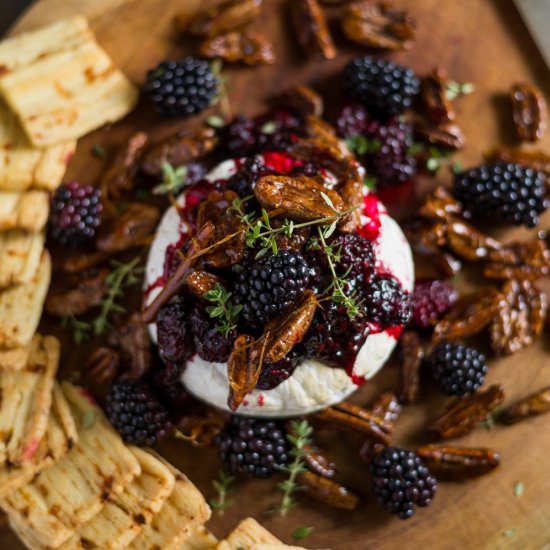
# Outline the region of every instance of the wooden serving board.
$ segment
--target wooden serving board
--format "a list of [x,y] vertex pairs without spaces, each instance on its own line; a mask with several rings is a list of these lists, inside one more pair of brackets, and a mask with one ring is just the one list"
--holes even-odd
[[[433,505],[405,522],[386,515],[369,494],[367,468],[356,457],[357,440],[345,433],[327,449],[342,469],[342,480],[364,497],[364,503],[353,513],[337,511],[305,501],[284,518],[263,513],[278,501],[275,482],[250,480],[238,484],[234,498],[237,504],[223,514],[215,512],[209,526],[217,536],[223,536],[242,518],[252,514],[282,539],[291,543],[290,533],[300,526],[314,526],[314,533],[301,543],[309,547],[343,549],[408,549],[459,550],[537,549],[550,548],[550,415],[507,428],[480,429],[460,440],[459,444],[492,446],[502,454],[502,469],[484,478],[464,484],[442,483]],[[457,102],[458,120],[468,139],[467,149],[459,157],[467,167],[481,162],[483,152],[496,143],[507,143],[513,140],[507,93],[510,85],[518,81],[536,82],[547,93],[550,89],[550,74],[510,0],[401,0],[402,4],[418,18],[419,33],[413,50],[391,56],[422,74],[436,66],[445,67],[454,80],[475,82],[476,93]],[[193,51],[195,42],[175,34],[172,24],[173,13],[182,10],[195,11],[202,0],[38,0],[14,27],[13,32],[31,29],[75,13],[86,13],[101,45],[136,83],[143,82],[146,70],[166,58],[174,58]],[[270,96],[293,84],[308,83],[324,93],[328,107],[339,101],[338,73],[350,57],[360,54],[362,49],[348,44],[334,24],[334,33],[340,53],[333,62],[310,62],[304,58],[289,27],[286,11],[290,0],[267,0],[261,20],[253,25],[274,39],[279,62],[272,67],[228,69],[230,101],[235,111],[253,114],[265,107]],[[167,123],[161,121],[142,103],[136,112],[120,124],[94,132],[79,142],[77,154],[69,166],[68,178],[87,183],[96,181],[108,163],[91,155],[91,147],[98,142],[111,154],[132,130],[143,129],[156,136],[186,122]],[[550,383],[550,332],[535,346],[508,359],[492,360],[488,383],[503,383],[510,401]],[[207,496],[212,495],[211,482],[220,467],[214,449],[197,449],[177,441],[164,446],[161,452],[183,469]],[[396,444],[413,447],[426,442],[425,427],[427,420],[441,408],[443,400],[426,384],[422,402],[406,409],[397,425]],[[358,391],[354,401],[365,404],[382,389],[395,387],[396,371],[390,366]],[[64,373],[72,372],[90,346],[76,347],[64,339]],[[0,528],[0,548],[15,550],[23,547],[5,525]],[[527,237],[528,231],[516,230],[498,234],[506,239]],[[412,198],[420,196],[434,181],[420,180]],[[520,497],[514,497],[514,484],[522,482],[525,490]],[[543,219],[542,228],[550,228],[550,212]],[[550,135],[547,131],[542,146],[549,150]],[[332,19],[338,11],[327,10]]]

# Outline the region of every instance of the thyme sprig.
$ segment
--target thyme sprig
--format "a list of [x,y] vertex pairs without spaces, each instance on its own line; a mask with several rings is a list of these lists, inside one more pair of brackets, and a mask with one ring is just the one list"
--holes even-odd
[[448,100],[452,101],[462,96],[472,94],[475,90],[475,85],[470,82],[460,82],[449,80],[446,87],[445,95]]
[[362,135],[353,135],[345,140],[346,145],[349,150],[354,153],[358,155],[371,154],[376,153],[380,149],[382,144],[379,140],[374,139],[370,140]]
[[164,161],[161,166],[163,177],[162,182],[152,189],[152,193],[157,195],[168,194],[177,195],[185,185],[187,173],[187,167],[185,166],[175,167],[167,161]]
[[207,306],[206,310],[211,318],[221,319],[220,323],[215,328],[227,337],[236,327],[237,318],[243,307],[242,305],[231,304],[230,299],[233,293],[224,289],[220,283],[216,283],[213,289],[204,293],[204,298],[216,305]]
[[232,485],[236,479],[223,470],[219,471],[218,479],[213,479],[212,484],[217,493],[216,497],[212,497],[209,502],[212,508],[222,511],[227,509],[233,506],[234,502],[232,499],[228,499],[228,495],[233,491]]
[[288,474],[288,478],[277,485],[283,493],[280,504],[272,511],[285,515],[293,507],[297,504],[295,497],[296,493],[300,491],[301,487],[298,482],[299,475],[308,471],[304,461],[308,454],[307,448],[311,443],[311,436],[313,429],[306,420],[300,421],[291,421],[290,428],[287,438],[292,447],[290,451],[290,455],[293,459],[289,465],[277,467],[279,470]]

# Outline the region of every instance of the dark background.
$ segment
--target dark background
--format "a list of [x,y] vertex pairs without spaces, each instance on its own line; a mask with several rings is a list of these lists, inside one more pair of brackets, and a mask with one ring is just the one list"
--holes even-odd
[[3,35],[15,20],[25,9],[25,8],[31,4],[31,0],[4,0],[1,2],[0,13],[0,35]]

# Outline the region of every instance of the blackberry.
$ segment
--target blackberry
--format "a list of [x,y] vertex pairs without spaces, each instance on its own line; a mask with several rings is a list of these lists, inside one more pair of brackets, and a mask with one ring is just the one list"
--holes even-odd
[[220,129],[220,148],[234,156],[247,156],[255,151],[257,143],[256,140],[256,126],[253,120],[243,115],[239,115],[226,125]]
[[246,159],[238,171],[229,178],[227,184],[227,188],[233,190],[242,198],[252,196],[256,181],[262,176],[270,174],[271,172],[265,165],[261,158],[257,156],[253,156]]
[[472,214],[494,222],[532,227],[536,226],[539,220],[538,216],[548,208],[545,179],[542,173],[518,164],[497,163],[489,165],[483,165],[463,172],[455,176],[454,187],[455,195]]
[[227,337],[217,329],[217,321],[209,316],[201,304],[196,304],[192,310],[189,317],[189,321],[193,334],[195,348],[198,355],[205,361],[223,363],[227,361],[232,350],[235,337],[236,336],[232,334]]
[[75,247],[92,239],[101,223],[102,204],[100,190],[89,185],[81,186],[76,182],[60,185],[53,198],[50,222],[51,236],[65,246]]
[[412,303],[412,312],[411,321],[417,328],[426,330],[433,326],[435,322],[448,312],[458,297],[457,291],[445,282],[438,280],[424,280],[416,283],[411,299]]
[[184,366],[172,363],[166,363],[161,370],[156,373],[153,379],[153,385],[156,393],[171,413],[176,414],[181,414],[188,403],[189,397],[184,388],[181,381],[181,377]]
[[390,326],[403,325],[409,322],[411,315],[411,299],[409,294],[405,292],[399,282],[394,278],[390,276],[384,276],[374,275],[367,283],[364,290],[364,300],[363,305],[370,320],[376,323],[382,328],[386,328]]
[[145,383],[136,381],[120,379],[112,385],[106,401],[106,412],[111,423],[127,443],[142,446],[153,446],[171,432],[172,426],[167,411],[158,401]]
[[445,395],[454,396],[462,396],[475,391],[483,385],[488,369],[485,356],[476,350],[458,343],[444,343],[437,344],[430,354],[427,360],[439,388]]
[[165,61],[161,63],[154,69],[148,71],[145,89],[157,111],[165,115],[186,117],[199,113],[209,106],[218,92],[218,82],[210,67],[208,61],[189,56],[177,61]]
[[257,383],[256,388],[262,390],[270,390],[276,387],[289,378],[293,373],[302,358],[296,347],[295,347],[281,360],[274,363],[265,362],[262,366],[261,374]]
[[309,267],[301,254],[291,250],[281,250],[275,255],[269,255],[255,261],[250,267],[246,268],[238,275],[234,290],[235,303],[244,305],[240,317],[248,327],[253,329],[263,325],[271,319],[289,310],[299,299],[307,287],[309,280]]
[[301,125],[301,121],[289,111],[282,109],[276,109],[261,116],[256,119],[257,144],[258,152],[265,151],[282,151],[287,150],[292,143],[295,135],[298,131]]
[[246,474],[260,478],[267,478],[274,474],[277,467],[285,465],[289,459],[289,447],[284,430],[280,424],[274,421],[267,421],[253,418],[233,416],[225,428],[216,438],[216,443],[219,447],[220,457],[224,466],[229,472]]
[[361,103],[349,103],[343,107],[338,116],[335,124],[338,135],[343,138],[348,138],[359,135],[363,135],[367,127],[369,117],[366,109]]
[[193,336],[187,322],[189,313],[188,309],[182,301],[168,304],[160,309],[156,319],[157,337],[159,352],[164,361],[180,364],[185,362],[194,352],[194,341]]
[[369,331],[368,320],[363,314],[350,318],[344,305],[333,302],[325,302],[322,307],[318,308],[312,323],[301,345],[306,351],[308,357],[318,359],[334,367],[347,368],[354,363],[359,351],[368,337]]
[[382,186],[388,186],[400,184],[413,179],[417,173],[417,158],[409,153],[410,149],[413,143],[412,127],[409,123],[393,118],[385,125],[377,121],[370,122],[365,133],[371,141],[379,146],[375,152],[367,155],[366,162],[367,166],[375,177],[378,184]]
[[343,74],[343,85],[346,92],[354,99],[361,102],[370,110],[379,115],[397,115],[410,108],[412,104],[413,97],[419,93],[420,85],[419,80],[411,69],[382,59],[374,59],[368,56],[353,59],[345,68]]
[[389,513],[396,514],[402,519],[410,518],[415,512],[417,506],[424,507],[429,505],[433,499],[437,490],[437,482],[415,452],[395,447],[389,447],[374,454],[369,466],[372,478],[373,489],[379,501]]

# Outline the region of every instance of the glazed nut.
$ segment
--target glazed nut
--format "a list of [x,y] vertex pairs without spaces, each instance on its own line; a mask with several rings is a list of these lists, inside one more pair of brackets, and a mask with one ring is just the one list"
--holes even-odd
[[542,414],[550,411],[550,387],[545,388],[526,397],[506,407],[498,416],[498,420],[506,424],[512,424],[528,418]]
[[446,95],[447,81],[447,75],[445,70],[441,68],[435,68],[431,73],[422,80],[421,89],[421,97],[426,115],[430,121],[437,125],[449,123],[455,119],[456,115],[451,103]]
[[547,122],[546,102],[540,89],[531,84],[515,84],[511,90],[511,95],[513,114],[513,120],[517,136],[520,141],[535,142],[541,138],[546,128]]
[[114,380],[119,371],[120,361],[120,354],[112,348],[107,346],[101,346],[94,351],[88,358],[86,362],[85,369],[87,376],[94,385],[100,386]]
[[317,0],[292,0],[291,7],[291,17],[296,37],[306,54],[312,57],[322,59],[331,59],[335,57],[337,52],[326,20]]
[[220,277],[209,272],[201,270],[192,271],[185,277],[185,283],[188,290],[194,295],[200,298],[202,298],[205,293],[215,288],[217,284],[224,286],[223,281]]
[[417,138],[437,147],[454,150],[460,150],[464,148],[466,142],[464,134],[458,125],[453,123],[447,123],[439,125],[431,125],[423,123],[417,123],[414,127],[414,132]]
[[343,486],[334,481],[320,476],[311,472],[304,472],[299,477],[299,481],[305,494],[309,497],[319,502],[326,504],[330,507],[345,510],[354,510],[357,506],[359,502],[358,497]]
[[401,411],[401,406],[397,397],[393,392],[384,392],[377,397],[371,408],[372,414],[388,425],[392,429]]
[[199,447],[210,445],[214,443],[216,437],[222,430],[225,424],[224,418],[218,414],[214,413],[206,417],[192,416],[184,416],[178,424],[175,434],[177,439],[182,439],[189,442],[193,445]]
[[227,62],[241,62],[248,66],[265,65],[275,64],[276,60],[276,56],[274,51],[272,42],[265,37],[249,31],[243,32],[234,31],[207,39],[200,44],[199,51],[202,56],[208,58],[220,58]]
[[402,335],[400,342],[401,348],[401,364],[399,374],[399,402],[403,404],[410,404],[416,402],[419,396],[420,384],[420,379],[419,372],[424,353],[417,332],[409,331]]
[[304,85],[299,85],[284,91],[280,96],[279,99],[281,105],[297,112],[303,116],[312,115],[316,117],[321,117],[324,109],[323,100],[321,96],[309,87]]

